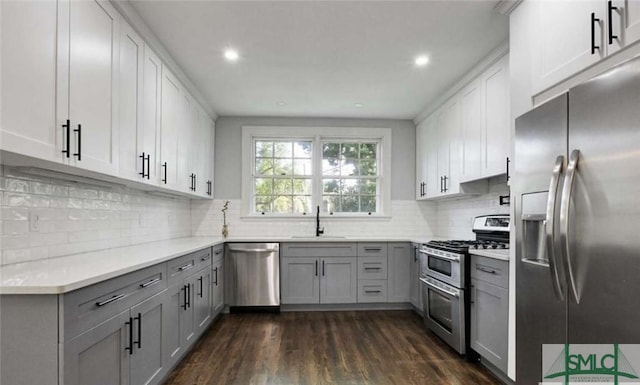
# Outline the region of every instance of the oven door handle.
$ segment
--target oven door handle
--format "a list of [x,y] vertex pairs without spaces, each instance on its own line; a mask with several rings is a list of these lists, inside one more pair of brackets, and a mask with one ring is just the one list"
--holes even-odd
[[432,254],[426,251],[421,251],[420,249],[419,253],[436,258],[442,259],[450,261],[459,263],[460,261],[460,257],[453,257],[449,256],[439,255]]
[[457,293],[446,290],[440,287],[435,285],[423,278],[420,278],[420,281],[438,291],[446,294],[456,298],[459,298],[459,294]]

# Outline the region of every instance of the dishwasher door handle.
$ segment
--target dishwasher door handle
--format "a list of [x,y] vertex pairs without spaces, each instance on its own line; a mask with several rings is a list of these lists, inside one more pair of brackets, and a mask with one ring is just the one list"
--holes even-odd
[[231,251],[243,252],[254,253],[270,253],[277,252],[280,250],[276,249],[271,249],[257,248],[253,249],[245,248],[235,248],[229,247],[230,252]]

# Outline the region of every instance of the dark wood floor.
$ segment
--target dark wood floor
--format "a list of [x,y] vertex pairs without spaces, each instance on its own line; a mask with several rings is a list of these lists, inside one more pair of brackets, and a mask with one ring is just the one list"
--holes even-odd
[[166,383],[176,385],[209,384],[310,384],[440,385],[492,385],[501,383],[479,364],[466,362],[436,337],[425,331],[421,317],[410,311],[349,311],[345,312],[295,312],[276,314],[227,314],[217,321],[202,338],[190,353],[170,375]]

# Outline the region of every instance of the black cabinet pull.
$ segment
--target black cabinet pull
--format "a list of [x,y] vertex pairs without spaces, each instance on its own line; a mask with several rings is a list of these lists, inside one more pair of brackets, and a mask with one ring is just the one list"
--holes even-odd
[[325,276],[325,262],[323,259],[322,264],[322,276]]
[[162,166],[163,168],[163,172],[164,178],[163,176],[162,182],[165,184],[167,184],[167,162],[164,162]]
[[138,338],[135,344],[139,350],[141,347],[141,338],[142,328],[141,313],[137,313],[139,314],[133,319],[138,321]]
[[188,302],[187,304],[190,309],[191,307],[191,284],[187,284],[187,289],[188,295],[187,293]]
[[212,194],[212,181],[208,180],[210,181],[207,181],[207,195],[211,196]]
[[157,284],[162,280],[159,278],[155,278],[143,284],[140,284],[140,288],[145,288]]
[[129,351],[129,355],[133,355],[133,318],[129,317],[129,321],[125,322],[125,323],[129,328],[129,346],[125,347],[125,351]]
[[146,177],[149,181],[150,177],[150,154],[147,154],[146,158],[147,166]]
[[188,302],[187,295],[188,295],[187,290],[187,285],[186,285],[181,289],[184,291],[184,295],[183,299],[184,304],[182,306],[183,309],[186,310],[188,306]]
[[509,181],[511,176],[510,175],[510,163],[511,161],[509,157],[506,157],[506,180]]
[[70,156],[70,121],[68,118],[65,125],[64,123],[62,126],[65,130],[67,132],[63,133],[63,137],[66,134],[66,147],[62,151],[63,154],[66,154],[66,158],[69,158]]
[[142,171],[138,174],[142,176],[142,178],[145,178],[145,165],[146,159],[145,152],[141,152],[143,153],[138,157],[142,159]]
[[448,177],[446,176],[443,177],[444,185],[444,192],[446,193],[448,191],[447,184]]
[[202,298],[203,298],[203,278],[202,276],[198,279],[200,286],[200,290],[199,297]]
[[195,191],[195,174],[191,173],[193,174],[190,174],[191,184],[189,188],[191,191]]
[[591,55],[595,54],[595,51],[600,49],[600,46],[596,45],[595,24],[600,22],[600,19],[595,17],[595,13],[593,11],[591,14]]
[[440,180],[440,191],[442,194],[443,190],[443,178],[441,175]]
[[618,39],[618,36],[613,34],[613,27],[612,23],[613,19],[613,10],[618,10],[618,8],[612,5],[612,1],[610,0],[608,2],[608,45],[612,45],[614,39]]
[[197,174],[193,174],[193,191],[196,192],[197,188]]
[[97,302],[96,305],[97,307],[101,307],[120,300],[124,298],[125,298],[125,294],[117,294],[119,295],[115,295],[110,298],[106,300],[101,302]]
[[215,274],[215,281],[214,283],[217,287],[218,285],[218,270],[217,266],[214,270]]
[[76,156],[78,161],[81,161],[81,153],[82,133],[82,129],[81,124],[78,124],[78,128],[73,131],[77,133],[78,147],[77,145],[78,151],[79,152],[72,154],[75,156]]
[[316,259],[315,264],[315,276],[318,276],[318,262]]

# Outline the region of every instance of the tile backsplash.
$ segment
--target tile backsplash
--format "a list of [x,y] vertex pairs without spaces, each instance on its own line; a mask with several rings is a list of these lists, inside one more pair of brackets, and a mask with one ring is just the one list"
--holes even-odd
[[499,199],[500,195],[509,195],[509,187],[506,183],[506,176],[500,176],[489,179],[489,192],[480,196],[466,197],[461,199],[438,201],[437,208],[437,229],[436,233],[439,237],[447,239],[475,239],[475,235],[472,231],[472,221],[476,216],[492,214],[510,214],[509,206],[499,206]]
[[2,231],[0,265],[49,258],[82,252],[153,241],[191,236],[191,207],[189,199],[160,197],[119,185],[102,183],[94,186],[89,179],[86,183],[69,182],[41,176],[34,176],[20,168],[3,166],[0,176],[0,187]]
[[[369,218],[357,219],[333,219],[321,218],[321,225],[325,230],[325,235],[331,236],[374,237],[378,236],[401,237],[426,237],[434,235],[437,227],[436,204],[424,205],[412,200],[394,200],[392,204],[392,216],[388,218],[373,219]],[[311,236],[315,234],[315,216],[298,219],[271,220],[263,218],[242,218],[241,213],[241,200],[229,200],[230,204],[227,213],[227,219],[230,237],[274,237]],[[192,201],[192,228],[194,236],[220,236],[223,222],[221,210],[225,200],[216,199],[212,201]]]

